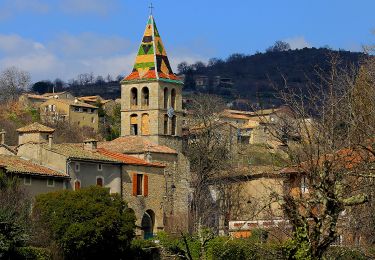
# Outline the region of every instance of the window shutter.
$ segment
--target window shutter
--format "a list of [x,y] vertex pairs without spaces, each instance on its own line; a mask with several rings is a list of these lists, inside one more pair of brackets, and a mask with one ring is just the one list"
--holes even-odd
[[147,197],[148,195],[148,175],[144,175],[144,196]]
[[137,196],[137,174],[135,173],[133,173],[132,182],[133,183],[132,188],[132,192],[133,196]]

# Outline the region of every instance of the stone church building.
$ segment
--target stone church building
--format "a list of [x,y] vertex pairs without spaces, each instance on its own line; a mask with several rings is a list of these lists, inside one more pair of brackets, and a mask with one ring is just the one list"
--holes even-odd
[[[172,232],[188,228],[188,216],[190,172],[189,162],[182,152],[182,119],[183,115],[182,104],[182,91],[183,83],[173,72],[168,57],[153,16],[149,15],[145,31],[136,57],[134,66],[130,74],[121,81],[121,137],[110,142],[100,143],[99,146],[115,152],[130,154],[151,162],[161,163],[167,166],[164,171],[165,183],[165,190],[158,189],[164,200],[160,202],[164,212],[163,224],[154,229],[164,229]],[[138,197],[137,207],[133,207],[138,219],[142,219],[142,215],[149,209],[141,206],[142,197]]]

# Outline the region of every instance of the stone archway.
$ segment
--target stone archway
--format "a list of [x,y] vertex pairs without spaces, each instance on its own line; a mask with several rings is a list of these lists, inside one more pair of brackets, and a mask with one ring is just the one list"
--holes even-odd
[[143,232],[144,239],[148,239],[153,237],[154,233],[155,217],[155,213],[151,210],[147,210],[143,215],[141,222],[141,228]]

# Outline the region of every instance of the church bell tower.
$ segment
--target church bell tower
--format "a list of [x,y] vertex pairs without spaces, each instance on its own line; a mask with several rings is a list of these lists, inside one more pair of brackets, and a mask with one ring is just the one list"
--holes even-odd
[[121,136],[142,136],[157,144],[172,146],[174,148],[176,141],[181,139],[182,131],[181,127],[182,123],[182,91],[183,83],[173,72],[153,16],[150,14],[146,27],[136,58],[132,72],[121,81]]

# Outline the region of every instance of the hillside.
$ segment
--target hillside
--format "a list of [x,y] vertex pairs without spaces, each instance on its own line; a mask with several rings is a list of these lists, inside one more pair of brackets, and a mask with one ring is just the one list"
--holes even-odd
[[[328,72],[332,55],[338,55],[341,61],[341,66],[346,66],[352,64],[358,66],[359,62],[366,56],[362,53],[345,51],[334,51],[324,48],[305,48],[298,50],[276,51],[250,55],[234,54],[225,60],[216,59],[212,59],[207,65],[200,63],[189,65],[183,63],[179,65],[179,73],[185,75],[185,91],[193,91],[214,93],[220,95],[229,100],[240,99],[245,99],[254,102],[261,102],[271,105],[279,103],[274,98],[275,90],[274,86],[284,86],[283,75],[286,79],[289,87],[303,87],[308,83],[309,79],[316,82],[318,80],[316,70],[319,68]],[[222,83],[215,87],[214,80],[216,76],[231,79],[231,84]],[[208,86],[203,87],[196,84],[197,78],[208,77],[207,81]]]

